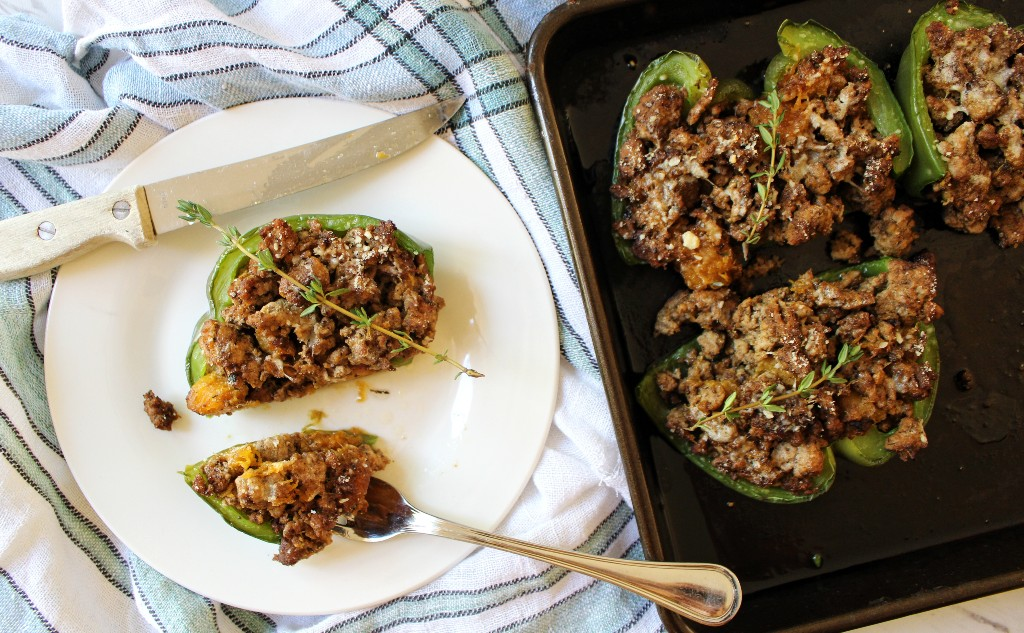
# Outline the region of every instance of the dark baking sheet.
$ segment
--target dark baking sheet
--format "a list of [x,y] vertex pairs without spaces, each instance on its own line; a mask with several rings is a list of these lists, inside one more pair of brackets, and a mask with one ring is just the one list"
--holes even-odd
[[[942,360],[941,386],[936,411],[928,427],[930,446],[912,463],[893,462],[872,470],[841,461],[834,489],[818,500],[792,507],[764,504],[736,495],[701,473],[659,436],[631,397],[643,368],[680,342],[651,336],[654,313],[682,283],[674,274],[621,263],[610,238],[609,186],[614,139],[623,103],[639,72],[654,58],[671,49],[698,52],[718,77],[737,76],[757,85],[767,61],[776,51],[775,32],[782,19],[818,19],[862,50],[892,76],[914,21],[932,2],[822,0],[799,2],[710,2],[579,0],[555,9],[535,32],[529,53],[529,78],[567,224],[644,546],[650,559],[718,562],[729,566],[740,578],[746,595],[738,616],[724,629],[748,631],[819,631],[846,630],[1024,584],[1024,328],[1024,249],[1001,250],[989,234],[970,236],[949,232],[934,222],[935,208],[919,208],[928,227],[916,248],[935,254],[940,283],[938,300],[947,312],[937,324]],[[773,280],[780,282],[809,268],[832,268],[822,240],[783,253],[787,265]],[[995,1],[985,4],[1017,24],[1024,23],[1024,3]],[[675,615],[661,613],[669,630],[699,630]]]

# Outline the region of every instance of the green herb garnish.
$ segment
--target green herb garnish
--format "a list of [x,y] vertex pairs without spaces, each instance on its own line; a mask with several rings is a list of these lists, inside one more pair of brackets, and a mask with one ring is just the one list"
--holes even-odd
[[751,225],[747,230],[742,246],[745,259],[748,254],[748,247],[757,244],[761,238],[761,232],[768,221],[770,205],[774,204],[777,194],[773,188],[774,179],[783,168],[787,158],[787,151],[779,149],[780,140],[779,129],[784,116],[777,91],[773,89],[759,104],[768,109],[771,119],[766,123],[757,124],[757,128],[765,144],[769,154],[767,168],[751,177],[754,181],[761,204],[751,220]]
[[823,383],[840,384],[846,383],[846,379],[836,375],[839,369],[860,359],[864,355],[860,346],[850,346],[844,343],[839,351],[835,364],[823,363],[819,376],[814,370],[807,374],[791,390],[775,395],[782,385],[765,388],[758,400],[739,406],[735,406],[737,392],[732,392],[725,400],[720,410],[701,419],[687,430],[691,431],[704,427],[707,423],[721,418],[737,419],[742,411],[761,409],[769,414],[785,412],[785,408],[777,403],[796,397],[810,398]]

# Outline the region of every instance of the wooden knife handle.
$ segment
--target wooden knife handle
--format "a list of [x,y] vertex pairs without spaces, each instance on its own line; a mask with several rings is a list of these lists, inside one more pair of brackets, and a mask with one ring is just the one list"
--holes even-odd
[[150,245],[156,240],[144,187],[138,186],[128,189],[106,193],[0,221],[0,280],[15,279],[50,269],[110,241],[120,241],[137,248]]

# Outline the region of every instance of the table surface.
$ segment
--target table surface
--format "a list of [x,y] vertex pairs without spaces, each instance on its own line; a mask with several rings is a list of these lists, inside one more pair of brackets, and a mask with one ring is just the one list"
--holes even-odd
[[955,631],[966,633],[989,631],[1008,633],[1024,632],[1024,588],[1021,588],[965,602],[871,626],[857,629],[857,633],[931,633]]

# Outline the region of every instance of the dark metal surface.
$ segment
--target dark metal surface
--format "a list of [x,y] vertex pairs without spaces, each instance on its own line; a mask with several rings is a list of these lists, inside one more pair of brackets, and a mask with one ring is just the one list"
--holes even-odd
[[[942,358],[941,386],[935,413],[928,427],[930,445],[913,463],[896,460],[872,470],[841,461],[834,489],[816,501],[795,506],[773,506],[736,495],[697,470],[662,439],[633,400],[632,391],[645,367],[681,341],[656,339],[651,333],[655,311],[682,283],[674,274],[621,263],[611,241],[608,191],[615,134],[625,98],[640,71],[654,58],[674,48],[699,53],[719,77],[737,76],[757,85],[768,59],[776,53],[775,31],[784,18],[821,21],[876,61],[891,79],[914,22],[933,2],[823,0],[799,2],[713,2],[582,0],[557,8],[537,29],[529,53],[529,78],[560,194],[645,550],[650,559],[716,562],[735,570],[747,595],[739,616],[724,629],[742,631],[824,631],[845,630],[1024,584],[1024,249],[1000,250],[991,234],[969,236],[946,231],[934,219],[938,210],[924,205],[918,210],[929,226],[916,247],[936,255],[940,286],[938,300],[947,313],[936,323]],[[784,269],[770,281],[781,282],[807,269],[831,268],[822,239],[797,248],[777,251],[787,260]],[[983,5],[1005,15],[1013,25],[1024,23],[1024,3],[995,0]],[[693,630],[692,626],[663,612],[669,630]]]

